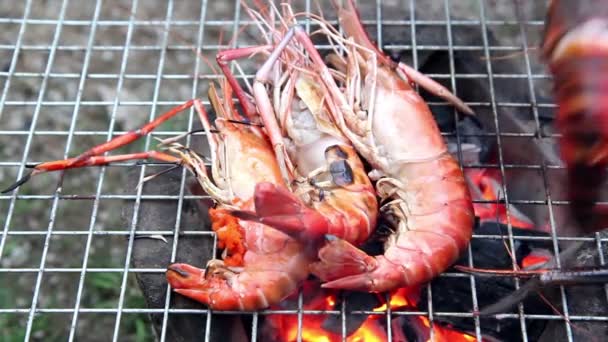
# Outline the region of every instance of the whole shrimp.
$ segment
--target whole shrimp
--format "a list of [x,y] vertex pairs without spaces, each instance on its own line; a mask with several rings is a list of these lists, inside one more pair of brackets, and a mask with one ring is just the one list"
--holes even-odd
[[[259,223],[242,221],[229,214],[229,210],[241,209],[250,210],[254,207],[253,194],[256,183],[265,182],[286,188],[269,140],[258,126],[241,124],[247,122],[254,116],[255,112],[244,110],[250,117],[242,118],[232,104],[230,88],[223,83],[224,99],[219,97],[214,87],[210,88],[209,97],[219,118],[215,122],[217,130],[211,128],[206,112],[199,99],[190,100],[170,110],[138,129],[116,137],[107,142],[94,147],[73,158],[41,163],[3,192],[11,191],[27,182],[31,177],[42,173],[75,168],[104,165],[119,161],[146,159],[153,159],[184,166],[194,173],[205,192],[220,204],[216,209],[209,209],[213,228],[218,234],[220,245],[225,245],[225,260],[211,260],[205,271],[189,265],[176,263],[168,266],[167,279],[176,292],[201,302],[213,309],[222,310],[256,310],[276,304],[296,290],[298,285],[309,275],[309,263],[314,261],[316,250],[308,251],[308,246],[279,231]],[[158,150],[121,155],[103,156],[101,154],[131,143],[146,135],[160,125],[191,106],[195,106],[203,123],[211,148],[212,174],[217,186],[209,178],[203,160],[192,151],[175,143],[178,137],[164,140],[161,145],[169,145],[170,154]]]
[[[365,171],[363,163],[350,142],[333,123],[329,111],[334,110],[324,102],[322,90],[307,70],[306,59],[300,47],[281,45],[283,36],[289,28],[287,23],[296,22],[290,7],[285,6],[283,15],[279,18],[280,26],[276,27],[272,16],[264,18],[260,13],[247,8],[252,19],[262,21],[258,26],[264,28],[262,33],[268,38],[266,46],[272,46],[272,52],[257,74],[253,88],[255,102],[274,148],[284,178],[291,187],[291,191],[271,183],[260,183],[255,187],[255,209],[251,211],[237,210],[230,212],[236,217],[269,225],[303,241],[320,241],[328,234],[358,245],[364,242],[376,227],[378,204],[374,188]],[[251,48],[223,51],[218,58],[221,64],[230,60],[250,56]],[[226,72],[228,78],[235,84],[233,76]],[[249,102],[247,97],[241,96],[240,101]],[[272,14],[279,14],[274,6]],[[251,108],[254,104],[245,106]]]
[[578,1],[554,0],[550,3],[545,24],[545,32],[542,44],[542,53],[554,78],[554,92],[558,106],[556,117],[556,127],[561,135],[559,142],[561,156],[566,164],[568,173],[568,189],[571,212],[583,231],[589,233],[606,227],[608,216],[608,210],[595,204],[600,198],[601,185],[606,179],[608,163],[608,0],[586,0]]
[[[408,83],[410,76],[424,87],[437,91],[439,89],[434,82],[402,65],[396,65],[376,49],[365,34],[353,3],[349,1],[344,5],[337,3],[340,22],[349,38],[343,37],[321,19],[314,17],[327,37],[346,51],[346,57],[331,55],[329,59],[336,69],[329,69],[302,28],[296,26],[286,33],[280,46],[286,45],[293,37],[303,46],[311,60],[310,68],[315,72],[319,84],[323,84],[324,100],[331,109],[332,119],[357,150],[374,167],[369,176],[377,179],[376,190],[384,203],[380,211],[395,222],[395,232],[386,241],[384,254],[373,258],[343,239],[329,239],[319,253],[320,261],[311,265],[311,271],[325,281],[322,287],[381,292],[429,281],[454,263],[470,241],[474,219],[472,200],[462,171],[457,162],[450,154],[427,105]],[[451,95],[440,94],[456,104]],[[337,82],[344,83],[344,90],[337,86]]]
[[197,101],[195,106],[201,118],[211,148],[212,174],[215,184],[209,177],[202,159],[192,151],[175,146],[171,148],[181,154],[186,166],[194,172],[203,190],[217,202],[218,206],[210,212],[214,227],[218,232],[232,230],[237,236],[241,234],[245,251],[240,266],[235,254],[231,265],[221,260],[210,260],[205,270],[185,264],[175,263],[169,266],[166,273],[167,279],[174,291],[203,303],[213,309],[250,311],[264,308],[276,304],[294,292],[309,273],[309,263],[314,260],[314,250],[308,252],[306,246],[290,236],[260,223],[240,220],[230,215],[229,210],[251,210],[254,206],[254,189],[257,183],[266,182],[287,192],[271,145],[266,136],[259,127],[241,123],[252,118],[242,118],[233,105],[229,88],[225,85],[223,101],[218,95],[214,87],[210,88],[209,97],[217,117],[215,121],[216,131],[212,129],[204,107]]
[[[371,257],[343,241],[330,242],[320,254],[325,257],[321,265],[339,262],[359,265],[359,272],[350,272],[337,277],[335,273],[325,287],[386,291],[429,281],[452,265],[468,245],[472,234],[474,214],[471,196],[462,171],[457,161],[449,152],[428,106],[410,84],[410,77],[425,88],[433,82],[402,64],[395,65],[372,44],[363,28],[352,0],[337,3],[340,24],[353,44],[343,41],[347,56],[345,61],[334,54],[330,59],[336,67],[347,74],[345,93],[339,103],[347,105],[350,110],[335,118],[340,127],[353,143],[359,152],[374,168],[371,174],[377,179],[376,189],[384,204],[382,208],[383,214],[393,218],[396,223],[395,233],[387,239],[383,255]],[[466,107],[454,97],[444,96],[460,107]]]

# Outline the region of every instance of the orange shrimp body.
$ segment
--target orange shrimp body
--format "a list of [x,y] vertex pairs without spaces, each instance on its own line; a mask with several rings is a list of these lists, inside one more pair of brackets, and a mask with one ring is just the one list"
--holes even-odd
[[584,231],[589,232],[604,228],[597,218],[608,217],[606,211],[595,204],[600,198],[601,185],[605,181],[608,164],[608,0],[562,1],[551,1],[547,17],[545,34],[542,45],[543,55],[554,77],[554,91],[558,107],[555,123],[557,129],[562,136],[559,141],[561,155],[568,169],[568,187],[571,211]]
[[[294,292],[309,273],[308,267],[313,258],[306,252],[303,244],[283,233],[260,223],[244,221],[230,216],[229,211],[236,209],[250,210],[254,208],[253,195],[256,184],[264,182],[283,188],[283,181],[272,148],[265,135],[256,127],[232,123],[229,119],[238,119],[238,115],[232,106],[229,91],[222,101],[211,87],[210,98],[218,117],[214,122],[218,132],[213,133],[204,108],[198,104],[197,109],[203,122],[212,151],[212,172],[215,183],[209,178],[203,161],[191,151],[174,149],[181,153],[186,166],[193,171],[202,187],[219,205],[211,212],[214,228],[227,247],[232,248],[229,263],[240,264],[238,236],[243,236],[242,246],[245,251],[242,257],[242,265],[232,266],[221,260],[211,260],[204,270],[189,265],[176,263],[169,266],[166,274],[168,282],[176,292],[205,304],[214,310],[233,310],[250,311],[264,308],[277,303]],[[221,160],[218,155],[227,156]],[[230,103],[222,107],[222,102]]]
[[[376,190],[381,199],[381,214],[393,221],[395,231],[386,241],[384,254],[373,258],[344,240],[330,239],[319,253],[320,261],[311,266],[312,273],[324,280],[323,287],[378,292],[388,291],[429,281],[452,265],[467,246],[471,238],[474,219],[472,200],[462,171],[457,162],[450,154],[428,106],[408,82],[409,69],[393,63],[379,52],[369,40],[362,27],[353,3],[347,0],[345,4],[338,4],[340,23],[348,38],[342,37],[338,31],[318,20],[325,33],[345,48],[345,56],[331,55],[328,59],[335,69],[330,72],[322,63],[316,62],[317,70],[338,113],[333,119],[356,149],[373,166],[369,176],[376,180]],[[415,80],[428,86],[433,82],[414,72]],[[296,29],[296,35],[304,42],[304,31]],[[319,61],[320,57],[310,50],[311,58]],[[342,89],[336,83],[342,83]]]
[[308,62],[301,47],[285,44],[284,37],[289,28],[286,23],[296,23],[289,6],[285,6],[283,16],[278,20],[282,25],[275,25],[274,20],[248,10],[254,20],[265,21],[258,27],[263,27],[265,35],[275,37],[267,42],[273,47],[272,53],[259,70],[253,88],[256,105],[273,146],[286,183],[291,186],[291,191],[280,190],[276,185],[260,184],[255,188],[255,211],[233,211],[235,216],[269,225],[303,241],[322,242],[325,235],[332,235],[358,245],[364,243],[375,228],[378,211],[378,205],[375,190],[366,172],[362,161],[350,142],[332,121],[331,107],[324,101],[323,89],[309,72]]

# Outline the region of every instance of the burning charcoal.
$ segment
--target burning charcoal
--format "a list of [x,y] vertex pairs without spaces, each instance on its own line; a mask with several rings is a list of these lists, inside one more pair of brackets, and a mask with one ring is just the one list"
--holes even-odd
[[[432,282],[432,299],[434,312],[473,312],[471,289],[471,281],[467,278],[454,278],[440,277]],[[482,308],[489,305],[510,294],[515,290],[513,279],[508,277],[476,277],[475,285],[478,304]],[[520,328],[520,322],[518,318],[499,319],[482,317],[480,321],[483,333],[498,339],[508,341],[517,341],[522,340]],[[436,322],[453,326],[457,330],[468,332],[475,331],[474,318],[442,316],[435,316]],[[536,295],[532,295],[524,301],[525,314],[551,314],[550,308]],[[536,340],[543,330],[547,321],[539,320],[529,320],[527,324],[528,339]],[[420,310],[427,310],[427,291],[422,291]]]
[[[565,288],[566,294],[568,301],[568,311],[570,315],[593,317],[604,317],[608,316],[608,301],[606,294],[605,285],[586,285],[584,286],[569,286]],[[572,340],[577,341],[583,341],[587,340],[592,341],[597,337],[608,336],[608,324],[604,321],[586,321],[574,320],[572,323]],[[566,268],[601,265],[597,250],[597,245],[593,242],[588,242],[577,253],[574,261],[567,264]],[[547,326],[539,341],[544,342],[555,342],[568,341],[568,336],[566,330],[566,323],[559,321],[551,321]],[[553,291],[555,296],[551,296],[553,304],[562,312],[561,303],[561,297],[557,287],[544,292]],[[603,250],[604,258],[608,257],[608,251],[604,248]],[[604,232],[600,233],[605,238],[608,233]]]
[[412,342],[421,342],[430,340],[429,329],[423,329],[420,322],[418,317],[412,316],[401,316],[393,320],[393,331],[400,331],[396,334],[401,338],[405,338],[405,341]]
[[[473,312],[471,283],[469,278],[438,277],[431,283],[433,312]],[[507,269],[512,269],[511,256],[507,253],[503,240],[476,238],[471,241],[474,266],[478,268]],[[478,305],[481,309],[495,303],[502,298],[512,293],[515,289],[513,277],[491,276],[480,276],[475,278],[475,286]],[[515,341],[522,339],[519,319],[498,319],[483,317],[479,321],[485,334],[502,340]],[[546,250],[551,247],[550,241],[525,240],[515,239],[514,253],[518,260],[522,260],[534,250]],[[459,331],[475,331],[474,320],[470,318],[443,316],[436,316],[436,321],[445,324],[449,324]],[[541,299],[537,294],[528,297],[524,302],[524,311],[528,314],[551,314],[551,310]],[[475,229],[474,235],[502,235],[507,236],[507,226],[496,223],[486,222]],[[535,340],[542,332],[547,321],[541,320],[529,320],[527,324],[528,339]],[[548,236],[547,234],[526,229],[513,228],[513,235],[518,236]],[[428,310],[428,291],[422,291],[419,309]],[[468,265],[468,259],[465,255],[455,264]]]
[[[496,239],[476,238],[471,240],[471,246],[475,268],[512,268],[511,256],[506,252],[504,241]],[[514,239],[514,249],[513,253],[518,261],[520,262],[533,251],[551,250],[552,246],[551,241],[547,240],[528,240]],[[508,226],[494,222],[485,222],[475,228],[474,235],[497,235],[508,236]],[[536,231],[529,229],[521,229],[514,227],[512,229],[514,236],[547,237],[550,236],[543,232]],[[468,257],[464,256],[455,264],[464,265],[468,265]]]
[[[178,200],[141,199],[135,231],[170,231],[174,230],[177,215],[181,216],[180,229],[194,230],[204,229],[206,214],[202,212],[194,200],[185,200],[179,214],[177,210]],[[140,235],[133,242],[132,268],[165,268],[170,262],[173,240],[173,234],[163,236],[167,241]],[[166,339],[172,341],[199,341],[204,339],[206,316],[201,314],[169,314],[166,331]],[[206,261],[212,257],[212,238],[200,236],[180,236],[178,246],[177,260],[203,266]],[[137,281],[146,301],[148,307],[160,309],[165,307],[167,284],[164,273],[143,273],[136,273]],[[182,170],[179,169],[155,178],[144,184],[142,195],[179,195]],[[235,324],[241,324],[239,317],[221,315],[213,317],[211,340],[215,340],[229,331],[235,333],[245,330],[235,328]],[[170,308],[205,309],[203,305],[173,293]],[[133,194],[139,180],[140,168],[135,167],[129,173],[125,191]],[[133,218],[134,200],[126,200],[123,212],[124,227],[130,227]],[[157,335],[160,336],[163,314],[152,314],[151,318]],[[146,167],[147,174],[152,174],[168,167]],[[237,340],[244,340],[237,336],[233,336]]]
[[[393,341],[406,342],[425,342],[431,340],[431,332],[430,325],[425,317],[421,316],[400,316],[392,320],[391,325],[393,336]],[[435,341],[467,342],[472,340],[472,335],[434,322],[433,327],[433,337]],[[483,341],[487,341],[491,339],[483,337]]]
[[[376,294],[372,293],[356,292],[349,291],[344,293],[345,311],[347,316],[346,323],[346,334],[347,336],[358,330],[368,317],[365,315],[355,315],[349,314],[353,311],[369,311],[381,305]],[[342,332],[341,316],[335,315],[330,315],[323,321],[322,328],[330,332],[337,334],[341,334]],[[339,299],[333,309],[337,310],[341,309],[341,301]]]
[[[517,165],[560,165],[561,161],[555,148],[555,141],[543,134],[543,138],[503,138],[501,149],[503,160],[507,163]],[[526,134],[536,133],[538,125],[532,109],[499,106],[496,114],[489,106],[479,106],[474,108],[476,114],[475,118],[481,123],[482,132],[494,134],[498,129],[503,133]],[[510,197],[516,199],[528,199],[545,198],[546,191],[542,180],[530,182],[530,170],[521,168],[508,169],[506,182]],[[494,79],[494,100],[498,102],[511,102],[530,103],[527,79]],[[488,79],[482,78],[457,77],[456,82],[457,95],[465,102],[488,102],[492,100]],[[487,73],[487,61],[483,58],[485,53],[475,50],[453,50],[455,72],[459,74]],[[418,57],[420,70],[425,73],[437,73],[450,74],[450,51],[437,50]],[[460,142],[477,144],[481,143],[482,149],[480,156],[480,162],[488,162],[491,156],[495,156],[496,138],[492,136],[477,137],[468,137],[470,124],[459,125]],[[443,132],[455,133],[456,125],[468,119],[462,116],[455,116],[453,106],[430,106]],[[503,58],[490,61],[494,74],[527,74],[523,63],[518,63],[522,58]],[[546,207],[526,205],[519,208],[525,215],[542,227],[548,220]],[[453,38],[458,40],[457,44],[476,45],[483,41],[480,30],[467,30],[466,32],[454,31]],[[563,199],[563,179],[557,172],[551,171],[546,174],[553,198]],[[554,213],[554,222],[560,235],[569,234],[568,230],[572,227],[568,213],[562,213],[558,206]],[[541,132],[551,132],[551,118],[555,109],[541,106],[537,111],[539,115]],[[543,88],[535,81],[536,103],[552,103],[549,83]],[[443,28],[436,26],[421,27],[427,32],[416,32],[424,37],[442,34]],[[420,91],[425,100],[444,102],[425,91]],[[439,82],[451,89],[453,81],[449,78],[437,78]],[[488,41],[494,40],[491,29],[488,33]],[[403,62],[412,63],[405,58],[410,52],[403,54]],[[455,142],[450,134],[448,142]],[[495,120],[499,120],[497,128]],[[492,52],[492,58],[497,56]]]

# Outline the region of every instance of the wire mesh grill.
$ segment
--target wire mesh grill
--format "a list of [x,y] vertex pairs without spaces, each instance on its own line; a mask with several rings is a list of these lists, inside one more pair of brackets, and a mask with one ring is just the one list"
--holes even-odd
[[[68,0],[48,2],[30,0],[3,7],[0,22],[0,62],[4,64],[0,76],[0,134],[1,150],[0,173],[3,185],[24,176],[27,167],[42,161],[72,157],[87,148],[136,127],[169,108],[206,92],[208,81],[217,77],[193,51],[193,47],[212,60],[218,49],[252,44],[246,33],[227,45],[227,38],[251,22],[239,6],[217,1],[186,2],[108,1],[77,2]],[[123,189],[126,170],[136,168],[142,178],[147,172],[147,166],[121,162],[109,167],[69,171],[63,174],[48,174],[35,178],[19,190],[0,196],[1,227],[0,254],[0,276],[4,293],[0,303],[0,326],[5,338],[32,340],[126,340],[152,336],[141,329],[141,318],[150,313],[162,317],[160,340],[165,340],[169,315],[197,314],[206,316],[206,340],[217,313],[202,309],[173,309],[169,289],[164,308],[150,309],[145,306],[133,277],[137,273],[165,273],[165,268],[134,268],[131,263],[135,238],[154,234],[172,238],[171,260],[176,260],[182,237],[201,236],[216,248],[213,234],[195,229],[178,229],[183,200],[202,198],[185,194],[186,174],[184,170],[179,195],[143,195],[140,189]],[[500,152],[509,139],[542,139],[540,130],[524,133],[501,130],[499,114],[504,107],[527,112],[539,126],[539,112],[554,109],[554,103],[537,101],[539,85],[551,81],[538,61],[537,48],[544,23],[545,5],[515,1],[507,5],[488,0],[454,1],[394,1],[361,2],[361,14],[368,30],[382,48],[406,51],[417,69],[420,54],[431,51],[476,51],[485,59],[485,70],[467,73],[456,69],[452,58],[444,73],[430,74],[434,79],[447,80],[454,91],[458,79],[479,79],[487,83],[490,97],[466,102],[475,109],[486,108],[495,124],[491,135],[499,144],[499,165],[463,165],[467,168],[484,167],[500,168],[503,180],[509,169],[529,169],[540,174],[546,189],[544,198],[513,198],[504,187],[504,199],[508,204],[544,206],[553,225],[553,208],[565,203],[551,194],[546,175],[560,166],[543,163],[524,165],[509,164]],[[176,225],[157,232],[137,229],[138,214],[133,215],[126,227],[118,218],[124,200],[135,201],[135,213],[142,200],[157,199],[177,201]],[[573,339],[569,321],[608,321],[608,317],[569,314],[567,293],[561,289],[563,315],[526,315],[522,306],[517,314],[502,316],[520,321],[522,340],[527,340],[526,324],[531,320],[561,320],[569,341]],[[190,131],[195,123],[193,112],[189,111],[122,152],[153,149],[153,137],[167,137]],[[386,316],[387,323],[396,315],[425,315],[432,322],[440,316],[467,317],[474,321],[476,338],[481,341],[484,327],[470,312],[441,312],[434,310],[429,287],[429,312],[363,312],[358,314]],[[500,93],[504,80],[517,80],[529,95],[529,101],[504,100]],[[524,67],[519,73],[500,73],[495,70],[494,58],[524,51],[511,57]],[[252,337],[256,339],[260,314],[297,314],[300,324],[303,315],[319,313],[300,310],[265,311],[252,314]],[[417,32],[428,26],[444,28],[445,35],[428,40],[417,39]],[[480,30],[482,39],[476,44],[464,44],[458,39],[468,30]],[[461,274],[446,274],[441,276],[470,278],[474,309],[478,309],[475,278]],[[316,9],[315,2],[308,1],[294,4],[300,10]],[[503,32],[499,41],[489,41],[489,31]],[[599,251],[607,241],[598,234],[594,240]],[[410,37],[400,41],[387,35],[387,31]],[[328,313],[341,315],[343,327],[346,314],[343,308]],[[556,250],[558,238],[554,233],[552,239]],[[329,17],[332,8],[324,4]],[[513,245],[513,233],[506,238]],[[526,16],[518,19],[518,11]]]

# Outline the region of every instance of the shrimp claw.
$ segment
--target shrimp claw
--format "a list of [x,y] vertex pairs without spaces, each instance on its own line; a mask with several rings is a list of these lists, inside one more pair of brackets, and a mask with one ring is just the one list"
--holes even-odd
[[309,208],[305,205],[294,195],[286,189],[267,182],[256,184],[254,195],[255,211],[234,210],[230,211],[231,215],[243,220],[253,221],[270,226],[298,239],[302,239],[308,236],[317,236],[324,233],[329,225],[328,220],[316,211]]

